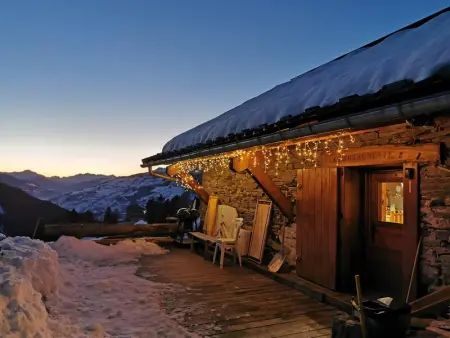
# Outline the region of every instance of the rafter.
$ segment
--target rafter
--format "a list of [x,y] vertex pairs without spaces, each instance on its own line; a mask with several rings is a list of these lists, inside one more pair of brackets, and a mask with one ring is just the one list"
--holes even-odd
[[190,189],[196,193],[205,204],[208,204],[209,198],[209,194],[205,189],[191,174],[182,172],[177,169],[174,165],[170,166],[166,168],[167,173],[171,178],[176,180],[176,177],[180,178]]
[[230,168],[234,171],[240,173],[246,172],[250,174],[253,179],[288,219],[291,223],[294,219],[293,205],[290,200],[285,196],[281,190],[266,173],[262,165],[264,162],[261,152],[256,152],[254,156],[248,154],[233,158],[230,162]]

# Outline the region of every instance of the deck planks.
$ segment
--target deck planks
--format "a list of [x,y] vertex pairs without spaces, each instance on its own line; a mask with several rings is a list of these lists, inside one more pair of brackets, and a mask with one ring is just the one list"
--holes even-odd
[[244,337],[296,337],[300,338],[331,337],[331,324],[333,315],[337,313],[336,309],[309,298],[300,292],[263,276],[249,269],[228,265],[221,269],[210,261],[206,261],[200,256],[185,250],[174,248],[169,254],[157,256],[148,256],[141,258],[137,275],[151,281],[177,286],[173,288],[162,288],[162,306],[169,315],[190,331],[204,336],[237,338]]

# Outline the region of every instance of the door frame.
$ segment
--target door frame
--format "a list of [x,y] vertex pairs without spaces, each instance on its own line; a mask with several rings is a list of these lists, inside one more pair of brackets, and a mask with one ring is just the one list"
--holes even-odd
[[[407,293],[409,286],[410,288],[409,298],[405,301],[409,302],[416,299],[418,291],[417,284],[419,260],[413,272],[413,268],[419,241],[420,233],[420,174],[419,165],[416,161],[415,163],[403,163],[403,170],[404,196],[404,212],[403,255],[402,260],[403,284],[404,289]],[[412,173],[412,177],[408,176]],[[404,299],[406,299],[406,295],[405,293]],[[421,259],[419,255],[418,260]]]
[[[404,174],[401,166],[389,168],[370,168],[364,171],[364,177],[365,181],[364,188],[364,211],[363,232],[365,267],[362,272],[364,279],[376,293],[382,291],[395,298],[403,295],[404,288],[403,281],[404,272],[402,259],[404,250],[402,245],[404,233],[403,229],[404,225],[393,222],[382,220],[381,213],[386,204],[380,205],[381,194],[382,194],[380,183],[402,183]],[[388,290],[377,289],[384,283],[380,280],[387,280],[380,275],[372,275],[373,271],[378,268],[372,264],[390,266],[395,270],[384,271],[383,273],[388,273],[390,277],[397,279],[391,281],[389,285],[396,285],[395,289],[403,293],[396,293],[391,295]],[[400,275],[397,275],[398,269],[402,269]],[[405,207],[405,203],[403,203],[403,211]]]
[[[404,213],[404,218],[402,228],[402,245],[401,249],[402,257],[402,279],[401,283],[402,289],[402,296],[405,301],[409,287],[410,289],[408,302],[417,298],[417,268],[413,271],[414,262],[416,256],[417,246],[419,242],[420,226],[419,216],[420,208],[420,198],[419,189],[420,175],[418,163],[405,163],[397,167],[380,167],[366,168],[364,180],[365,189],[364,190],[365,203],[364,226],[367,226],[370,215],[367,211],[369,207],[370,202],[368,198],[370,182],[369,181],[370,173],[376,171],[383,172],[402,171],[402,181],[404,185],[403,195]],[[364,228],[364,241],[367,244],[370,233]]]

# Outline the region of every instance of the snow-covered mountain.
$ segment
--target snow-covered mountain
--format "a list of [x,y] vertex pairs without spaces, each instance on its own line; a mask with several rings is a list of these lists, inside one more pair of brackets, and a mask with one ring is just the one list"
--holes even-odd
[[44,200],[48,200],[56,197],[64,193],[80,190],[89,187],[91,187],[114,177],[114,176],[87,174],[79,174],[74,176],[64,177],[52,176],[54,177],[48,177],[29,170],[20,172],[0,173],[0,182],[11,186],[19,188],[37,198]]
[[144,208],[149,199],[157,199],[161,197],[165,200],[170,200],[177,196],[181,196],[186,190],[172,182],[152,176],[146,173],[124,177],[116,177],[102,182],[94,186],[79,190],[63,194],[51,199],[52,202],[68,210],[74,209],[78,212],[84,212],[90,210],[97,218],[102,218],[107,208],[110,207],[119,213],[122,219],[125,217],[127,207],[131,204],[137,204]]
[[118,212],[121,218],[125,217],[127,207],[131,204],[138,204],[144,208],[149,199],[157,200],[160,196],[165,200],[170,200],[177,196],[181,196],[186,190],[173,182],[154,177],[146,173],[123,177],[88,174],[80,174],[68,177],[49,177],[27,170],[22,172],[0,173],[0,182],[20,189],[41,200],[47,200],[67,210],[75,210],[80,213],[90,211],[98,218],[102,220],[105,210],[109,207]]

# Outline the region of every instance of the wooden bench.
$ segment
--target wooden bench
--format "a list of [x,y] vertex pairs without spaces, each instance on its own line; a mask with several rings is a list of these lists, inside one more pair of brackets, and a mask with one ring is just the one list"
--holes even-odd
[[204,242],[204,257],[206,260],[207,256],[208,243],[213,241],[215,237],[211,235],[214,233],[215,220],[216,222],[217,207],[219,203],[219,199],[218,196],[212,195],[209,198],[204,222],[203,223],[202,231],[190,232],[189,233],[191,236],[192,241],[191,242],[191,251],[194,251],[195,239],[199,240]]
[[189,232],[189,233],[191,236],[192,241],[191,242],[191,251],[194,251],[195,239],[197,239],[204,242],[204,258],[207,259],[208,243],[214,243],[215,239],[215,237],[206,234],[201,232]]

